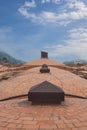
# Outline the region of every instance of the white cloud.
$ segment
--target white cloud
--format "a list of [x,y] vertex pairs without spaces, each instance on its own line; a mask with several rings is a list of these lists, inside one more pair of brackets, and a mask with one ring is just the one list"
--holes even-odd
[[34,0],[33,0],[30,2],[26,1],[23,7],[36,7],[36,4]]
[[24,17],[28,18],[35,19],[36,15],[33,13],[28,12],[28,9],[33,8],[37,7],[36,6],[36,4],[34,0],[33,0],[30,2],[26,1],[23,6],[21,6],[18,10]]
[[62,44],[58,45],[60,44],[57,45],[45,47],[46,51],[47,49],[50,54],[50,56],[55,57],[60,57],[60,56],[64,57],[68,55],[69,57],[69,55],[71,56],[76,55],[74,56],[78,57],[82,59],[86,59],[87,61],[87,28],[76,28],[71,30],[67,33],[69,33],[68,40],[64,41],[64,44],[60,45]]
[[18,9],[20,10],[19,11],[24,17],[29,19],[30,17],[32,21],[34,19],[35,20],[36,19],[36,15],[33,13],[29,13],[26,8],[22,7]]
[[43,0],[40,2],[44,3],[48,3],[51,2],[52,3],[59,4],[60,0]]
[[62,0],[52,0],[53,3],[58,4],[60,4],[58,3]]
[[51,2],[51,0],[42,0],[42,3]]
[[[87,7],[85,3],[80,1],[74,0],[70,1],[72,0],[65,0],[66,2],[66,3],[63,10],[57,11],[59,12],[52,11],[40,10],[39,13],[31,12],[30,9],[33,8],[37,7],[37,6],[34,0],[31,1],[33,2],[25,2],[23,6],[21,6],[18,10],[22,16],[23,15],[26,18],[34,22],[41,23],[57,23],[59,25],[66,25],[73,21],[79,20],[82,19],[87,19]],[[61,1],[59,0],[42,0],[42,3],[44,3],[48,2],[50,5],[50,2],[52,2],[57,4]]]

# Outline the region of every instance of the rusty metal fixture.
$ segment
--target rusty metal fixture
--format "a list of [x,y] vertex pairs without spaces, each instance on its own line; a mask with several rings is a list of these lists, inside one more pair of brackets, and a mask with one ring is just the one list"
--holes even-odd
[[50,72],[50,68],[49,70],[48,65],[44,64],[43,64],[41,69],[40,70],[41,73],[49,73]]
[[28,101],[37,102],[54,102],[61,103],[59,102],[64,101],[64,91],[59,87],[47,81],[45,81],[41,83],[34,86],[29,90],[28,97]]

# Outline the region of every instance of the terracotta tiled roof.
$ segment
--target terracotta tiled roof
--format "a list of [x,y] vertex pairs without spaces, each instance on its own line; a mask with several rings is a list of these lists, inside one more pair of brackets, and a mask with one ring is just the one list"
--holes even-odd
[[28,99],[20,99],[16,100],[6,101],[2,103],[0,103],[0,130],[87,130],[87,100],[70,98],[66,98],[65,102],[60,105],[56,104],[48,104],[39,105],[41,104],[36,105],[32,105],[26,100]]
[[82,69],[87,71],[87,65],[80,67]]
[[0,72],[6,71],[8,67],[1,65],[0,66]]
[[25,64],[26,65],[43,65],[41,64],[53,65],[64,66],[64,64],[56,61],[45,58],[41,58],[41,59],[31,61]]
[[[65,102],[62,102],[62,104],[39,104],[33,105],[29,102],[27,97],[26,97],[22,99],[17,99],[1,102],[0,103],[0,130],[87,130],[87,100],[80,99],[76,98],[65,98]],[[29,69],[22,72],[18,75],[10,78],[8,80],[2,81],[0,83],[0,99],[16,95],[28,93],[29,89],[33,86],[46,80],[56,85],[61,87],[64,91],[66,93],[87,97],[87,80],[79,77],[76,75],[67,71],[59,69],[60,68],[50,67],[50,73],[40,73],[40,67],[36,67],[36,68]],[[36,63],[41,65],[41,64],[45,63],[46,59],[45,58],[43,63],[41,59],[39,61],[34,61],[27,64],[36,65]],[[57,63],[57,64],[61,64],[60,66],[62,65],[61,63]]]
[[59,86],[67,93],[74,94],[82,96],[87,96],[87,80],[81,78],[76,75],[71,73],[67,71],[56,68],[50,67],[50,73],[44,74],[43,74],[39,72],[40,68],[41,67],[35,67],[37,68],[30,69],[25,71],[21,73],[19,74],[21,75],[12,78],[5,81],[1,81],[0,84],[0,98],[5,98],[10,96],[14,96],[15,95],[28,93],[29,89],[33,86],[46,80],[54,84]]

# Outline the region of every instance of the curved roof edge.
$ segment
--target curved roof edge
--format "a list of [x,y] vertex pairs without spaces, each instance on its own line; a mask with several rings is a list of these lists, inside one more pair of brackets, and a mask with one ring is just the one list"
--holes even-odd
[[42,58],[40,59],[34,60],[27,63],[24,65],[33,65],[31,66],[36,65],[40,65],[44,64],[51,65],[64,66],[66,66],[64,64],[54,60],[51,60],[46,58]]

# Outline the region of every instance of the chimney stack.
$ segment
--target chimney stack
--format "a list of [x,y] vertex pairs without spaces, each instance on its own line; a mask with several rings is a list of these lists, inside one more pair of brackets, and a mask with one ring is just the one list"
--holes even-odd
[[48,60],[48,53],[43,51],[41,51],[41,58],[47,58]]

